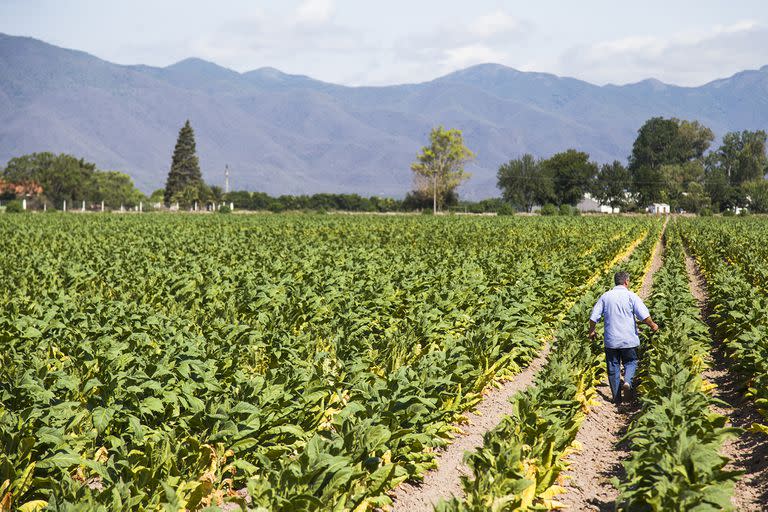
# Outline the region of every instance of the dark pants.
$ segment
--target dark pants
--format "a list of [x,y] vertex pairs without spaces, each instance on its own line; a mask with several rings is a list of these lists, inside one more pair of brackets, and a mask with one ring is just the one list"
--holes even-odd
[[621,403],[621,377],[620,372],[622,363],[624,366],[624,380],[631,388],[633,379],[637,368],[638,360],[637,347],[631,348],[615,349],[605,348],[608,378],[614,402],[615,403]]

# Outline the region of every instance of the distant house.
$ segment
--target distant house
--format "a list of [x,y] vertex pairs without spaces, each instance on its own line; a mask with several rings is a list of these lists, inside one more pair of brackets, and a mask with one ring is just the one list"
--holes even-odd
[[580,202],[575,206],[579,211],[583,213],[593,212],[598,213],[619,213],[620,209],[601,204],[588,193],[586,193]]
[[659,215],[666,214],[670,214],[670,208],[669,204],[663,203],[654,203],[648,207],[647,210],[649,213]]
[[0,178],[0,195],[10,195],[14,197],[20,198],[35,197],[42,194],[43,190],[41,186],[35,182],[13,183],[1,180]]

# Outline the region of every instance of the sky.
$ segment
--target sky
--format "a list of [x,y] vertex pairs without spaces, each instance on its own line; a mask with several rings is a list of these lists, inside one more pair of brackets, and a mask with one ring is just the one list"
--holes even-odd
[[578,78],[597,84],[624,84],[651,78],[678,85],[694,86],[768,64],[768,0],[648,0],[641,2],[590,0],[537,0],[533,1],[453,0],[283,0],[279,1],[239,0],[133,0],[129,2],[101,0],[0,0],[0,33],[31,36],[59,46],[81,50],[115,63],[165,66],[189,57],[198,57],[241,72],[268,66],[290,73],[346,85],[385,85],[426,81],[475,64],[494,62],[525,71],[545,72]]

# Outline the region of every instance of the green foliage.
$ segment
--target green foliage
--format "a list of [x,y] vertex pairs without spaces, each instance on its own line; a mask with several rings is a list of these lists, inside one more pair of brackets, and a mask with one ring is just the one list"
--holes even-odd
[[178,202],[188,206],[196,200],[201,200],[200,196],[203,192],[204,183],[202,177],[196,152],[196,146],[194,132],[188,119],[180,130],[174,150],[170,169],[168,175],[164,192],[164,200],[166,204]]
[[505,202],[497,211],[497,215],[502,216],[511,216],[515,214],[515,210],[514,209],[510,204],[506,203]]
[[19,200],[14,200],[6,203],[5,208],[5,213],[23,213],[24,211],[22,202]]
[[638,219],[293,216],[100,216],[7,216],[0,218],[0,237],[15,250],[0,253],[0,483],[9,481],[12,510],[38,499],[59,510],[157,510],[202,509],[228,502],[243,509],[247,506],[233,491],[248,489],[252,508],[282,511],[375,508],[390,503],[385,492],[406,478],[415,478],[434,465],[435,450],[450,440],[455,419],[478,401],[481,392],[494,378],[512,375],[529,363],[575,288],[644,224]]
[[632,176],[634,190],[638,195],[641,206],[655,202],[670,201],[669,196],[674,194],[674,179],[670,180],[662,169],[663,166],[680,166],[689,162],[700,161],[714,138],[713,132],[696,121],[691,122],[683,120],[654,117],[646,122],[639,130],[629,161],[629,170]]
[[43,188],[43,201],[61,208],[64,200],[71,206],[83,200],[92,203],[103,201],[111,207],[119,207],[121,203],[130,206],[135,205],[145,197],[136,189],[131,178],[126,174],[114,171],[97,171],[96,165],[66,154],[34,153],[11,159],[2,174],[3,179],[13,183],[37,183]]
[[130,207],[136,206],[142,201],[146,199],[142,193],[136,189],[130,176],[126,174],[114,171],[95,172],[97,192],[93,199],[98,198],[105,203],[105,206],[115,209],[121,206]]
[[519,158],[511,160],[500,167],[497,173],[497,186],[502,192],[503,199],[523,209],[528,212],[532,211],[533,206],[547,203],[555,200],[555,195],[553,179],[551,170],[542,165],[541,160],[536,160],[531,154],[526,154]]
[[708,328],[700,318],[698,306],[690,291],[683,250],[676,226],[672,226],[668,232],[664,266],[654,275],[654,289],[649,306],[661,330],[646,340],[639,377],[642,409],[631,425],[626,437],[632,442],[631,458],[625,462],[626,478],[623,482],[616,481],[620,491],[618,510],[725,510],[730,508],[730,494],[738,473],[724,470],[729,459],[718,454],[724,438],[734,434],[738,430],[724,427],[728,418],[710,411],[715,402],[705,386],[702,376],[711,347]]
[[728,182],[731,186],[736,186],[762,178],[768,171],[768,157],[766,153],[766,142],[768,135],[764,130],[752,131],[745,130],[741,132],[730,132],[724,135],[722,145],[708,157],[708,163],[711,172],[720,171],[727,176]]
[[[452,499],[435,507],[438,512],[483,512],[489,510],[548,510],[555,508],[556,482],[567,466],[564,458],[594,397],[596,383],[603,378],[603,347],[601,341],[588,342],[587,324],[584,320],[604,288],[612,286],[612,274],[618,268],[607,268],[603,253],[593,262],[592,269],[599,269],[597,286],[585,276],[575,294],[582,297],[567,311],[555,337],[556,341],[545,366],[537,375],[535,384],[512,397],[513,410],[498,426],[484,436],[484,446],[464,458],[474,476],[463,479],[465,500]],[[656,243],[661,225],[655,222],[646,232],[645,238],[622,268],[640,275]],[[618,240],[620,246],[625,245],[630,237],[623,237]],[[621,251],[615,245],[613,251]]]
[[750,210],[756,213],[768,213],[768,181],[767,181],[761,177],[759,179],[749,182],[744,183],[741,188],[746,198],[746,202]]
[[550,203],[546,203],[548,204],[543,205],[540,211],[540,214],[544,216],[550,216],[557,215],[560,211],[556,205]]
[[564,216],[573,216],[577,210],[576,208],[566,204],[562,204],[559,208],[559,215]]
[[705,207],[698,211],[698,215],[702,217],[709,217],[713,216],[713,212],[711,208],[707,207]]
[[97,195],[96,172],[95,165],[65,154],[55,155],[51,153],[35,153],[11,159],[3,172],[3,178],[8,181],[17,183],[34,182],[41,186],[46,197],[60,208],[65,199],[70,205],[75,201],[94,199]]
[[445,129],[442,125],[432,129],[430,133],[430,145],[424,147],[411,167],[415,175],[416,192],[424,196],[432,195],[434,212],[443,206],[441,202],[447,193],[452,192],[464,181],[472,176],[463,169],[466,164],[476,156],[464,144],[462,133],[459,129]]
[[543,161],[542,165],[552,177],[555,196],[557,203],[575,206],[583,197],[585,193],[591,190],[594,177],[597,173],[597,164],[589,161],[589,154],[572,149],[559,153]]
[[631,176],[628,170],[618,160],[610,164],[605,164],[601,166],[593,183],[591,191],[594,198],[601,204],[607,205],[613,208],[626,208],[627,204],[627,194],[631,188]]
[[684,236],[695,253],[707,279],[709,296],[713,311],[710,317],[714,323],[716,334],[721,340],[734,369],[743,379],[746,390],[746,396],[751,397],[765,420],[762,425],[754,428],[768,433],[768,295],[766,291],[768,261],[766,228],[764,222],[739,219],[729,219],[718,222],[714,219],[701,219],[700,222],[687,222]]
[[230,214],[231,212],[231,210],[229,206],[225,204],[226,205],[221,205],[218,209],[218,213],[225,214]]

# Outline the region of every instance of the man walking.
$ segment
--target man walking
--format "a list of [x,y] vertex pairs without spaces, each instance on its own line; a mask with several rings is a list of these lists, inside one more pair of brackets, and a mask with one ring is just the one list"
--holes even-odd
[[[614,404],[619,405],[622,401],[622,391],[625,398],[629,398],[633,390],[632,385],[638,362],[637,349],[640,343],[636,322],[636,318],[651,328],[654,333],[658,330],[658,325],[653,321],[647,308],[640,297],[629,289],[629,274],[623,270],[614,275],[615,287],[602,295],[593,308],[589,322],[589,338],[594,339],[596,335],[595,328],[602,316],[605,322],[604,338],[608,377]],[[624,364],[624,382],[621,386],[620,377],[621,364]]]

